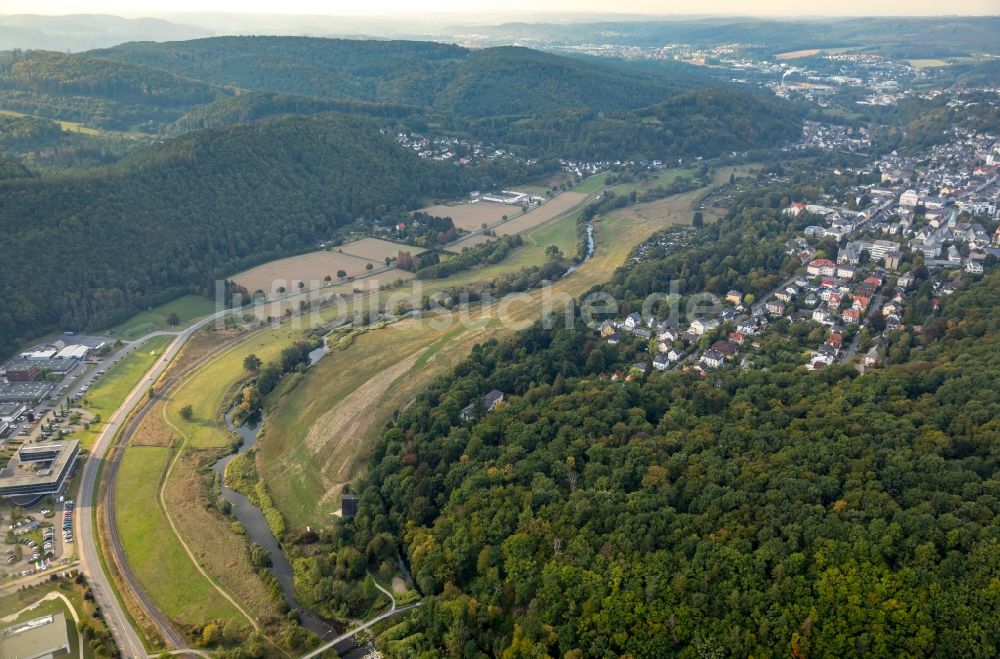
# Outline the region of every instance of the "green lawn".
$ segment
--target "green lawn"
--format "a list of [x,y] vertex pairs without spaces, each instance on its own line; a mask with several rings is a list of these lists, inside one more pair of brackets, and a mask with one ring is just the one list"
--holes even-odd
[[[121,405],[128,394],[153,366],[174,338],[170,336],[159,336],[147,341],[130,353],[117,364],[108,369],[105,375],[101,376],[85,396],[85,405],[87,409],[101,417],[102,421],[106,421]],[[99,424],[92,424],[89,430],[83,430],[73,436],[88,448],[95,440],[100,429]]]
[[209,581],[199,573],[172,530],[161,508],[157,504],[161,478],[173,453],[171,449],[161,447],[129,446],[119,469],[116,492],[117,523],[128,563],[149,594],[166,615],[181,625],[197,625],[209,620],[233,620],[244,625],[245,619],[215,589]]
[[[282,349],[301,337],[303,331],[286,325],[258,332],[247,340],[223,352],[202,366],[170,395],[166,408],[167,417],[172,424],[189,437],[191,446],[195,448],[224,447],[234,439],[218,422],[220,413],[228,402],[226,395],[231,393],[233,384],[249,374],[243,368],[243,359],[251,353],[256,354],[265,364],[278,358]],[[185,405],[192,405],[192,417],[188,420],[183,419],[179,412]]]
[[167,322],[171,314],[176,314],[181,326],[186,325],[195,320],[206,316],[216,311],[214,301],[200,296],[188,295],[177,299],[136,315],[110,330],[125,340],[137,338],[153,331],[172,329]]
[[605,184],[605,179],[608,173],[600,173],[589,177],[573,188],[573,191],[588,194],[595,192],[602,188]]

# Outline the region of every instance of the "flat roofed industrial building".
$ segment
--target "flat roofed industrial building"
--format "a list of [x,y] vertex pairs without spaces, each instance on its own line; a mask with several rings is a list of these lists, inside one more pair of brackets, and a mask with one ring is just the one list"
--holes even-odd
[[35,382],[18,382],[0,383],[0,402],[16,402],[33,403],[41,399],[51,391],[53,387],[52,383],[43,381],[37,381]]
[[6,468],[0,472],[0,496],[6,497],[21,505],[31,505],[46,496],[60,494],[68,481],[79,455],[79,446],[76,440],[46,442],[30,445],[24,444],[12,458]]
[[63,613],[57,613],[23,622],[4,629],[0,636],[0,656],[4,659],[40,659],[44,657],[54,657],[68,654],[70,650],[67,622]]

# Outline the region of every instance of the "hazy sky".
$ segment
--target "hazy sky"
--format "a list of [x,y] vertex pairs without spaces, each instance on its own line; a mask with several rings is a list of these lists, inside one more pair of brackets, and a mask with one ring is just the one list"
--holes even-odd
[[201,0],[1,0],[0,14],[25,13],[66,14],[79,13],[107,13],[130,16],[144,16],[182,12],[218,12],[282,14],[368,15],[402,13],[409,14],[426,12],[487,13],[571,12],[608,12],[657,14],[804,15],[834,14],[839,15],[911,15],[1000,14],[1000,0],[838,0],[822,3],[804,3],[800,0],[709,0],[705,2],[665,0],[522,0],[365,0]]

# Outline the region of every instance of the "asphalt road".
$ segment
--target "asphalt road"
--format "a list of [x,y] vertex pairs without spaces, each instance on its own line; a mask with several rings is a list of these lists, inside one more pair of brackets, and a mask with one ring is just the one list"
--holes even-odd
[[[142,417],[142,405],[149,403],[148,388],[156,383],[190,337],[200,329],[231,313],[243,313],[244,308],[222,310],[204,318],[179,332],[153,332],[135,341],[130,345],[139,344],[155,336],[172,334],[176,336],[163,355],[128,395],[120,406],[107,420],[97,438],[83,467],[80,489],[74,513],[74,533],[80,557],[80,569],[87,578],[107,624],[118,645],[122,657],[144,659],[148,656],[140,638],[113,589],[108,575],[101,564],[95,523],[97,502],[101,498],[105,499],[104,513],[107,520],[114,521],[114,479],[119,455],[107,456],[115,438],[125,421],[129,420],[129,428],[124,428],[123,439],[127,438]],[[114,523],[108,525],[113,546],[109,548],[124,567],[123,575],[129,587],[166,639],[172,654],[204,655],[199,651],[184,648],[185,642],[145,593],[129,569]],[[194,368],[215,355],[211,352],[187,369],[159,387],[159,393],[179,381]],[[102,480],[106,484],[97,491],[98,475],[102,464],[107,469]],[[281,299],[292,298],[312,294],[312,290],[304,290]],[[140,413],[129,419],[136,408]],[[260,305],[271,304],[266,300]]]
[[[128,395],[121,406],[108,419],[91,448],[90,455],[84,464],[74,518],[75,535],[80,558],[80,567],[88,581],[123,657],[145,659],[147,655],[139,635],[126,614],[113,589],[109,578],[101,564],[96,534],[95,513],[97,494],[96,488],[100,467],[108,461],[106,456],[120,427],[136,407],[146,401],[149,386],[158,379],[189,338],[197,331],[230,311],[226,310],[207,317],[176,334],[176,338],[164,352],[162,357]],[[153,607],[154,621],[166,622],[165,635],[167,641],[177,649],[184,648],[184,639],[173,630],[168,621]],[[132,576],[130,584],[141,601],[144,595]],[[113,470],[109,468],[111,488],[103,488],[100,494],[113,493]],[[152,337],[171,333],[154,332],[136,341],[140,343]]]

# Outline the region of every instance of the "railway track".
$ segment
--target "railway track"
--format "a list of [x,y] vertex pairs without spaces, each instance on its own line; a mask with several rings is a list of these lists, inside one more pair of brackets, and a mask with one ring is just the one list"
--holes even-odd
[[141,406],[130,415],[125,426],[119,431],[116,444],[111,448],[99,486],[99,500],[98,516],[105,534],[104,548],[116,566],[121,580],[142,608],[145,615],[157,627],[167,646],[176,651],[185,651],[188,642],[174,627],[167,617],[160,612],[132,571],[126,559],[116,521],[116,501],[117,475],[125,450],[145,416],[163,397],[195,370],[222,351],[245,339],[244,334],[222,344],[217,350],[204,355],[175,375],[160,383],[153,396],[144,401]]

